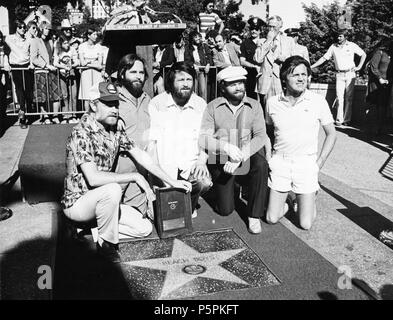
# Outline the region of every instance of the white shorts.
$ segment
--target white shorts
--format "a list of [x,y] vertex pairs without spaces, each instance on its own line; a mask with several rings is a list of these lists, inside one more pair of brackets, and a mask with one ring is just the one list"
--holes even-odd
[[296,156],[281,154],[273,154],[273,155],[269,162],[269,177],[268,184],[271,189],[281,192],[288,192],[292,190],[294,193],[301,194],[306,194],[315,192],[319,190],[318,176],[319,168],[317,164],[317,155],[308,155]]

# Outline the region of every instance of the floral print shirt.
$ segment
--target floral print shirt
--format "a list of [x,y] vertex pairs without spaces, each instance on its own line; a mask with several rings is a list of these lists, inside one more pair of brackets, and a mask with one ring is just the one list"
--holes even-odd
[[127,137],[125,131],[107,132],[95,119],[91,114],[84,114],[81,119],[80,124],[76,125],[66,143],[66,162],[67,174],[64,183],[64,193],[61,201],[63,208],[70,208],[77,200],[91,189],[82,173],[80,166],[84,163],[93,162],[95,163],[99,171],[110,172],[114,170],[114,162],[119,151],[128,151],[135,147],[135,143]]

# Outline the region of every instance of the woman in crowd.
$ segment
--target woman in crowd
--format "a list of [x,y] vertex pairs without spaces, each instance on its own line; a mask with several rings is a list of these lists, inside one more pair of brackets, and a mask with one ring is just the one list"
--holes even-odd
[[9,81],[8,71],[10,70],[9,61],[8,63],[9,48],[5,43],[3,34],[0,30],[0,138],[5,131],[6,121],[7,99],[7,92]]
[[[59,123],[58,113],[60,108],[60,103],[61,95],[59,85],[59,80],[57,74],[57,69],[53,64],[53,48],[52,41],[49,36],[50,32],[50,28],[49,24],[43,24],[38,36],[38,37],[32,39],[30,49],[30,60],[35,69],[35,95],[36,103],[40,105],[41,111],[44,115],[43,119],[43,123]],[[54,115],[51,122],[49,117],[44,114],[50,110],[52,103]]]
[[94,83],[101,82],[102,80],[103,62],[102,51],[101,46],[97,43],[98,35],[97,31],[93,29],[88,29],[86,33],[87,41],[81,44],[79,48],[79,55],[80,65],[82,68],[79,93],[79,99],[84,101],[85,110],[88,110],[89,106],[88,99],[88,92]]
[[[71,47],[70,42],[65,36],[60,36],[59,41],[59,46],[57,52],[54,57],[54,66],[58,68],[60,73],[60,86],[64,103],[64,109],[63,111],[67,112],[76,111],[77,95],[77,90],[75,69],[79,64],[78,55],[76,51]],[[76,118],[75,114],[67,113],[63,115],[63,119],[62,123],[74,123],[78,122]]]
[[20,126],[23,129],[27,128],[27,122],[25,114],[28,109],[32,106],[33,96],[33,73],[29,70],[30,66],[30,43],[25,36],[26,32],[26,25],[23,21],[17,20],[15,21],[16,28],[16,33],[6,37],[5,41],[10,49],[9,60],[12,78],[14,84],[16,95],[15,108],[20,111],[18,115]]
[[369,64],[369,74],[367,101],[370,105],[371,111],[374,116],[375,122],[373,128],[373,133],[377,134],[381,134],[383,129],[383,125],[388,115],[388,108],[390,100],[393,76],[391,62],[391,58],[393,51],[393,41],[387,41],[377,48],[373,54]]
[[202,42],[202,38],[200,33],[196,31],[191,31],[189,35],[189,41],[188,45],[185,50],[184,56],[185,62],[193,64],[197,73],[196,87],[196,91],[203,99],[207,100],[207,77],[210,70],[210,66],[214,64],[213,63],[211,51],[207,44]]

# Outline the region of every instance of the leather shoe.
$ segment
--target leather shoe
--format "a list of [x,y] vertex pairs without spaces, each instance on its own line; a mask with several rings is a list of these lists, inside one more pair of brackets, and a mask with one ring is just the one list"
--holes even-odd
[[119,253],[117,249],[116,250],[116,245],[108,242],[104,240],[101,246],[97,243],[97,253],[103,258],[113,263],[119,263],[121,262],[121,258]]
[[253,234],[258,234],[262,232],[262,228],[261,226],[260,219],[259,218],[255,218],[249,217],[248,220],[249,224],[248,231]]
[[0,221],[6,220],[7,219],[11,217],[13,213],[11,209],[6,207],[0,207]]

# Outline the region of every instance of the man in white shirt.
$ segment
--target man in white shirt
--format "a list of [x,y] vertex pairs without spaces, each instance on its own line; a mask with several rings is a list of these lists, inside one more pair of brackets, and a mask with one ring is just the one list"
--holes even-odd
[[192,204],[192,209],[196,214],[195,210],[198,202],[199,195],[204,192],[211,186],[211,182],[206,164],[208,155],[198,147],[198,140],[202,117],[207,103],[193,92],[193,86],[196,73],[193,66],[184,62],[176,62],[171,67],[166,75],[165,84],[165,91],[152,99],[149,105],[149,112],[151,120],[150,127],[150,142],[148,148],[149,153],[155,158],[161,169],[174,179],[183,180],[187,180],[192,183],[192,190],[191,194]]
[[[284,92],[268,99],[266,107],[266,122],[269,129],[274,129],[274,137],[273,154],[269,162],[270,173],[268,182],[270,189],[269,201],[266,220],[270,223],[277,223],[285,214],[284,205],[289,191],[293,191],[296,195],[297,200],[300,226],[306,230],[310,229],[316,216],[315,195],[319,188],[318,179],[318,173],[324,164],[335,144],[336,134],[331,113],[327,101],[321,96],[306,89],[311,76],[311,70],[309,62],[300,56],[292,56],[283,63],[280,72],[280,78],[284,86]],[[321,150],[318,156],[318,137],[320,126],[324,129],[325,135]]]
[[[356,72],[362,68],[366,58],[366,53],[356,44],[347,40],[348,30],[343,29],[338,32],[337,38],[338,42],[330,46],[327,52],[316,62],[311,67],[312,69],[316,68],[332,58],[333,58],[336,70],[336,91],[338,106],[337,105],[336,125],[340,126],[349,124],[352,116],[352,105],[354,88],[356,76]],[[354,56],[355,54],[361,57],[359,64],[355,67]]]

